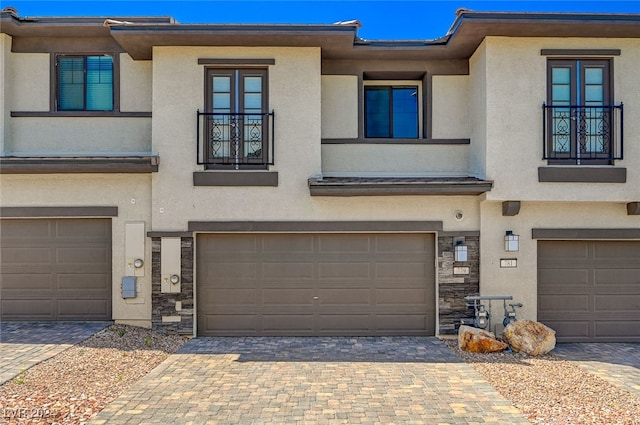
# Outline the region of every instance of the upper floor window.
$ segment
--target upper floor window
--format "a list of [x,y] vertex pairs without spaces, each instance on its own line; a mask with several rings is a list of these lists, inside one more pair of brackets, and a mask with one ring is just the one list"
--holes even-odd
[[548,88],[545,118],[547,122],[546,147],[545,157],[551,161],[560,163],[589,164],[607,164],[616,158],[616,126],[615,115],[617,107],[613,105],[612,92],[612,79],[610,73],[610,61],[606,59],[549,59],[548,64]]
[[417,81],[366,81],[364,87],[365,138],[419,138],[421,122],[421,82]]
[[204,151],[205,163],[211,168],[265,168],[273,161],[270,153],[268,123],[272,114],[268,113],[267,84],[267,70],[258,68],[236,69],[211,68],[206,70],[205,105],[204,120]]
[[112,111],[114,107],[114,75],[113,57],[109,55],[58,55],[57,60],[57,111]]

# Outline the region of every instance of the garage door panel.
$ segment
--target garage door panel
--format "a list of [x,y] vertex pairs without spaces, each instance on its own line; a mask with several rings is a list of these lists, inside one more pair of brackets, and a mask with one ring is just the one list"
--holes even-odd
[[640,311],[640,294],[620,294],[616,295],[595,295],[595,311],[606,312],[614,311],[623,312],[633,312]]
[[52,232],[51,222],[47,220],[4,220],[0,222],[0,230],[2,235],[3,241],[11,241],[12,245],[13,245],[14,240],[19,243],[22,241],[35,239],[44,240],[50,239]]
[[[423,318],[418,332],[413,326],[407,327],[409,334],[434,334],[434,327],[426,324],[425,315],[435,315],[434,239],[432,235],[318,234],[309,235],[266,234],[262,235],[199,235],[197,242],[198,333],[202,335],[231,335],[238,334],[234,329],[242,330],[241,334],[274,335],[356,335],[402,334],[404,327],[387,326],[383,329],[376,327],[376,314],[419,316]],[[257,292],[256,305],[241,305],[232,300],[214,296],[220,289],[245,288],[254,287]],[[220,269],[240,256],[244,267],[253,262],[257,275],[255,279],[244,279]],[[243,248],[243,244],[233,243],[223,251],[219,245],[238,239],[256,238],[260,249],[253,255],[235,252],[233,246]],[[251,326],[227,326],[229,322],[244,316],[254,317]],[[224,322],[211,325],[217,316],[224,316]],[[216,247],[215,256],[206,251],[212,246]],[[402,247],[400,252],[392,250],[394,245]],[[364,324],[350,323],[356,318]],[[377,293],[379,287],[388,292]],[[384,297],[380,306],[375,302]],[[420,246],[421,252],[414,252]]]
[[538,298],[538,304],[539,312],[544,313],[557,311],[572,312],[590,312],[590,297],[583,295],[577,295],[573,294],[569,295],[563,295],[557,294],[546,296],[540,295]]
[[110,314],[111,304],[103,299],[83,299],[79,300],[75,298],[73,299],[58,299],[58,317],[62,320],[75,320],[79,318],[89,319],[92,318],[100,318]]
[[630,323],[629,321],[618,321],[612,320],[608,321],[602,320],[595,321],[595,337],[600,338],[606,338],[617,339],[622,338],[630,340],[640,341],[640,319],[639,319]]
[[254,333],[257,328],[257,315],[244,314],[240,315],[226,314],[212,314],[204,316],[204,328],[212,332],[216,332],[222,330],[236,332],[249,332]]
[[232,289],[218,289],[214,291],[207,292],[205,299],[203,301],[208,305],[214,306],[219,305],[257,305],[257,290],[252,288],[240,289],[234,288]]
[[52,263],[53,256],[50,248],[37,248],[23,247],[25,248],[2,249],[1,256],[3,267],[7,266],[16,265],[25,266],[33,264],[43,264],[47,265]]
[[254,280],[258,278],[258,266],[253,262],[224,262],[220,261],[215,263],[215,266],[210,263],[199,264],[198,267],[203,267],[205,270],[205,276],[216,276],[216,278],[222,280],[227,279],[232,280],[245,279]]
[[320,263],[318,266],[318,270],[319,278],[323,280],[328,279],[358,279],[371,280],[371,270],[370,263],[356,262],[357,263],[347,262],[330,262],[328,263]]
[[269,279],[284,279],[307,280],[313,279],[314,273],[314,267],[313,263],[283,262],[270,263],[262,264],[262,277]]
[[264,332],[276,334],[297,334],[301,335],[313,332],[313,323],[314,325],[313,315],[296,314],[292,315],[276,314],[271,315],[265,315],[262,321],[262,331]]
[[376,328],[388,331],[408,331],[410,332],[415,331],[417,332],[425,328],[425,325],[427,318],[425,314],[405,314],[401,315],[393,314],[382,314],[376,316]]
[[2,307],[1,313],[4,320],[23,320],[25,312],[29,312],[29,320],[55,320],[55,305],[53,300],[49,299],[3,299],[1,303]]
[[56,261],[58,265],[72,264],[73,265],[86,265],[97,266],[99,267],[105,265],[110,257],[110,249],[104,247],[91,247],[85,246],[81,248],[75,248],[68,247],[56,249]]
[[406,263],[405,262],[399,263],[391,263],[387,262],[383,263],[375,263],[375,279],[382,279],[407,280],[405,279],[413,280],[418,279],[422,281],[426,278],[427,271],[424,262]]
[[263,253],[312,253],[314,249],[314,241],[312,236],[299,234],[297,235],[272,235],[268,238],[260,238]]
[[276,305],[278,306],[283,304],[294,305],[300,305],[309,306],[313,304],[313,290],[309,289],[287,288],[278,288],[276,289],[265,289],[262,291],[263,303],[266,305]]
[[585,259],[589,258],[589,254],[588,243],[581,241],[554,241],[551,243],[545,243],[544,250],[539,251],[539,259],[552,260],[561,258],[566,260],[579,259]]
[[623,285],[640,285],[640,262],[636,265],[628,267],[630,268],[602,269],[595,270],[596,281],[598,286]]
[[427,254],[433,251],[433,247],[428,245],[427,241],[422,238],[416,238],[415,235],[408,234],[404,235],[375,235],[375,252],[381,254],[391,254],[395,255],[400,254],[408,254],[412,255],[421,254]]
[[[640,249],[637,248],[637,242],[631,241],[608,241],[608,242],[594,245],[594,259],[612,259],[626,263],[630,260],[640,260]],[[636,264],[640,264],[637,261]]]
[[111,320],[111,219],[13,219],[0,221],[2,228],[1,240],[2,256],[2,266],[0,270],[2,282],[2,319],[9,320]]

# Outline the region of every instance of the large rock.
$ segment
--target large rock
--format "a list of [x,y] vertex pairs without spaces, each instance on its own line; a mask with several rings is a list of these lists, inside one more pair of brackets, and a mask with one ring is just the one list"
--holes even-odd
[[503,340],[509,344],[514,351],[521,352],[534,356],[546,354],[555,348],[556,342],[555,331],[541,323],[528,320],[520,320],[511,323],[506,326],[502,335]]
[[488,353],[504,351],[508,346],[504,343],[496,339],[494,334],[485,330],[465,325],[461,325],[458,334],[458,344],[459,348],[465,351],[477,353]]

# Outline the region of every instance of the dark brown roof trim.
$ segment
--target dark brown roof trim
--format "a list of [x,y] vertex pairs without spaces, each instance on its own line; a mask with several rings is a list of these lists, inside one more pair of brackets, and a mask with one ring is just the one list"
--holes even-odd
[[640,215],[640,202],[629,202],[631,203],[627,203],[627,214],[630,215]]
[[502,203],[502,215],[505,216],[515,216],[519,214],[521,206],[521,202],[519,201],[505,201],[503,202]]
[[63,174],[86,173],[150,173],[158,171],[159,163],[159,156],[146,156],[144,157],[23,157],[4,157],[0,158],[0,174]]
[[535,228],[532,231],[532,239],[539,239],[562,240],[586,239],[584,240],[607,239],[640,239],[640,228],[616,229],[584,229],[580,228],[572,229],[561,229]]
[[51,217],[118,217],[118,206],[83,206],[81,207],[0,207],[0,217],[7,218],[28,218]]
[[231,59],[209,58],[198,58],[198,65],[228,65],[232,66],[239,65],[275,65],[275,59]]
[[559,56],[621,56],[621,49],[541,49],[541,55],[544,56],[556,55]]
[[442,221],[271,221],[267,222],[235,221],[228,222],[222,221],[189,221],[188,226],[189,232],[217,232],[224,233],[247,232],[373,232],[435,232],[442,231],[443,225]]
[[310,178],[308,182],[311,196],[379,196],[412,195],[453,196],[476,196],[491,190],[493,182],[468,177],[462,178],[350,178],[326,177],[322,179]]
[[110,111],[11,111],[11,117],[108,117],[131,118],[152,118],[152,112],[132,112]]
[[193,233],[192,232],[184,231],[150,231],[148,232],[147,233],[147,237],[153,238],[170,237],[193,237]]

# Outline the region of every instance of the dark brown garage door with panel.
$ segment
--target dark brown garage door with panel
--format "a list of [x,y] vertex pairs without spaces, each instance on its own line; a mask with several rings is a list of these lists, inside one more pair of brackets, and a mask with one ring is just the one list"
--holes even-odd
[[640,342],[640,242],[632,241],[538,241],[538,320],[544,323],[557,331],[557,341],[564,342]]
[[197,237],[197,286],[198,334],[205,336],[236,335],[435,335],[435,302],[434,235],[425,234],[204,234]]
[[66,320],[75,321],[111,319],[111,221],[107,219],[13,219],[0,221],[1,291],[0,296],[1,314],[2,320]]

